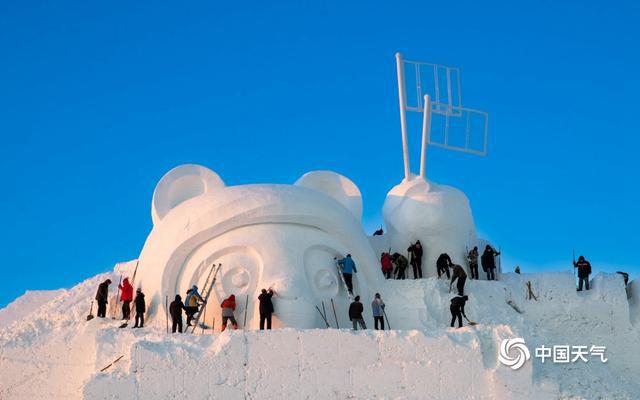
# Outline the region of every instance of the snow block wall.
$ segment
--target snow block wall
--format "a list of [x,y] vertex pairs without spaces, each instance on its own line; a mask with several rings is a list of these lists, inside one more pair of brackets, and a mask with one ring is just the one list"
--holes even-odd
[[[125,362],[118,364],[113,371],[94,375],[84,387],[83,396],[87,398],[99,398],[108,392],[113,399],[138,398],[142,399],[209,398],[242,399],[324,398],[331,399],[358,398],[421,398],[425,399],[484,398],[516,399],[535,398],[533,393],[542,394],[533,387],[531,366],[510,374],[500,373],[498,365],[488,368],[484,365],[478,333],[470,329],[447,336],[430,336],[418,331],[396,332],[356,332],[341,330],[299,330],[284,329],[271,332],[229,332],[213,337],[209,336],[168,339],[153,338],[138,341],[133,344]],[[497,327],[488,330],[487,335],[498,338],[510,335],[509,327]]]

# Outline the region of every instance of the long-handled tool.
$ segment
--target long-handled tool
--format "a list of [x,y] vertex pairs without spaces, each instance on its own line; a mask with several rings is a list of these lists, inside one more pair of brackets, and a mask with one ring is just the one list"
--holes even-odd
[[118,301],[119,303],[120,288],[122,281],[122,275],[120,275],[117,291],[116,301],[114,305],[111,309],[112,310],[111,315],[112,313],[112,319],[116,319],[117,307]]
[[92,309],[94,301],[92,299],[90,307],[90,311],[86,318],[87,321],[89,321],[94,318],[94,315],[92,313]]
[[464,317],[467,321],[470,326],[474,326],[479,324],[478,323],[473,321],[470,321],[465,315]]
[[320,314],[326,325],[326,328],[330,328],[330,324],[328,322],[326,318],[323,314],[319,307],[316,305],[315,307],[316,309]]
[[333,311],[335,320],[336,322],[337,329],[339,329],[339,324],[336,312],[334,302],[332,297],[331,302]]
[[383,307],[382,312],[384,317],[387,323],[387,326],[390,331],[391,329],[391,327],[385,311]]

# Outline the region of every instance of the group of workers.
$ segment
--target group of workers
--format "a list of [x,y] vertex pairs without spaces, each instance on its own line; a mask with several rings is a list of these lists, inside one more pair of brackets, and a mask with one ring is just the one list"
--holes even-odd
[[[441,253],[436,262],[436,269],[439,278],[445,275],[450,280],[449,293],[456,281],[457,295],[451,299],[450,310],[452,316],[451,327],[453,327],[457,318],[459,327],[462,327],[462,317],[466,318],[464,307],[469,298],[464,292],[467,274],[463,266],[453,263],[448,253]],[[422,278],[422,263],[423,249],[419,240],[409,246],[408,250],[410,261],[400,253],[382,252],[380,261],[383,275],[389,280],[393,275],[398,279],[405,279],[407,266],[412,265],[415,279]],[[199,314],[203,311],[206,301],[200,294],[197,286],[193,285],[187,292],[184,304],[181,297],[178,293],[168,309],[172,320],[172,332],[183,332],[182,311],[186,313],[187,318],[186,322],[187,326],[193,326],[192,322],[199,319]],[[135,300],[133,296],[133,286],[127,277],[118,286],[122,303],[122,320],[129,320],[131,313],[130,302],[134,302],[136,314],[134,328],[144,327],[145,300],[141,288],[137,288]],[[272,328],[272,315],[275,309],[271,298],[277,293],[272,289],[262,289],[258,297],[260,320],[260,330]],[[353,296],[353,274],[358,271],[350,253],[342,259],[334,259],[343,279],[350,296]],[[234,313],[236,306],[235,295],[232,294],[221,302],[222,332],[230,322],[234,330],[239,328]],[[495,270],[496,266],[495,257],[501,254],[487,244],[479,260],[488,280],[496,280]],[[367,328],[363,316],[364,307],[360,301],[360,296],[355,296],[349,307],[348,314],[354,330]],[[385,329],[385,305],[380,294],[376,293],[371,305],[375,329]],[[589,277],[591,273],[591,264],[581,255],[574,266],[578,271],[579,285],[577,290],[589,289]],[[95,298],[98,304],[97,317],[105,318],[110,279],[107,279],[99,285]],[[467,258],[471,279],[479,280],[478,269],[479,254],[477,246],[467,253]]]

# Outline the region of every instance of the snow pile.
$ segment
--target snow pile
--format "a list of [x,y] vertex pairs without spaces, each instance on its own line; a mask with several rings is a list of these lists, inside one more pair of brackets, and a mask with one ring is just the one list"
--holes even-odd
[[0,310],[0,326],[7,326],[11,324],[15,321],[26,317],[38,309],[42,305],[48,302],[63,293],[65,291],[61,289],[57,290],[49,290],[27,291],[21,296],[4,308]]
[[[499,282],[470,281],[466,289],[470,297],[466,311],[470,319],[478,321],[480,326],[450,329],[448,282],[432,278],[422,280],[386,281],[380,290],[386,303],[389,320],[394,331],[348,331],[345,319],[340,320],[341,329],[278,329],[268,332],[246,330],[198,334],[166,335],[163,326],[141,329],[119,329],[120,320],[94,318],[86,323],[89,305],[98,283],[109,277],[115,281],[116,273],[99,275],[61,293],[9,327],[0,329],[0,399],[42,398],[142,398],[167,399],[181,396],[243,398],[485,398],[489,399],[600,398],[636,399],[640,394],[637,378],[640,362],[634,357],[640,354],[640,331],[629,322],[630,309],[622,280],[618,275],[600,274],[593,279],[592,291],[575,293],[572,273],[505,274]],[[562,364],[542,363],[534,357],[516,372],[500,364],[497,357],[501,340],[515,337],[523,337],[532,352],[537,345],[607,345],[607,364],[598,362]],[[346,315],[346,303],[341,302],[336,309],[340,319]],[[528,282],[538,300],[527,300]],[[121,356],[119,360],[104,371],[99,371]],[[330,311],[329,320],[334,328],[335,324]]]

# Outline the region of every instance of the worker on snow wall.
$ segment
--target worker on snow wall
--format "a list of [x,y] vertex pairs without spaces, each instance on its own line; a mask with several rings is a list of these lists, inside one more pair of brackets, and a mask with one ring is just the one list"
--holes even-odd
[[439,279],[442,275],[446,273],[448,280],[450,277],[449,267],[453,264],[451,259],[447,253],[441,253],[436,262],[436,266]]
[[473,279],[477,280],[479,279],[478,270],[478,260],[479,256],[478,247],[474,246],[472,250],[468,253],[467,258],[469,265],[469,269],[471,274],[471,278],[473,281]]
[[589,284],[589,277],[592,271],[590,263],[581,255],[579,257],[578,262],[574,262],[574,268],[578,268],[578,278],[579,282],[577,291],[582,291],[583,287],[583,281],[586,287],[586,291],[590,289]]
[[464,296],[464,288],[467,277],[467,275],[463,268],[459,265],[453,263],[452,267],[452,274],[449,291],[451,291],[453,283],[457,280],[457,289],[460,296]]
[[464,295],[465,296],[457,296],[452,299],[451,298],[450,311],[452,315],[451,327],[454,327],[455,320],[458,319],[459,327],[460,329],[463,325],[462,318],[463,315],[467,319],[464,308],[467,300],[468,302],[468,296]]
[[481,261],[483,270],[487,275],[487,280],[496,280],[495,276],[495,272],[496,266],[495,257],[502,253],[495,251],[491,246],[487,244],[483,253],[481,257]]
[[421,244],[418,239],[415,244],[411,244],[407,250],[410,255],[410,263],[413,269],[414,279],[422,278],[422,265],[423,249]]

